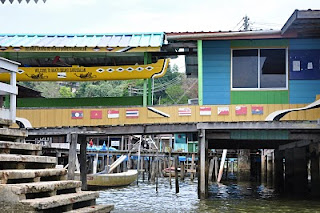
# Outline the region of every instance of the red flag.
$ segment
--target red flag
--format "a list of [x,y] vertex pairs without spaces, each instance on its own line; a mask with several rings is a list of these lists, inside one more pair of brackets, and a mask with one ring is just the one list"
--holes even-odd
[[246,115],[247,113],[247,107],[245,106],[236,106],[235,110],[236,108],[236,115]]
[[90,113],[90,118],[93,119],[102,119],[102,110],[92,110]]

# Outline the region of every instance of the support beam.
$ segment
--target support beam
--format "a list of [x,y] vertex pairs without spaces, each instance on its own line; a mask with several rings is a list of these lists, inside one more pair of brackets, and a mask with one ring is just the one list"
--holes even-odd
[[201,129],[199,132],[199,140],[200,144],[199,151],[199,160],[200,160],[199,164],[200,168],[199,169],[198,188],[198,195],[199,199],[206,199],[208,196],[208,152],[207,154],[208,148],[208,142],[206,139],[205,133],[206,133],[204,129]]
[[250,171],[251,167],[250,150],[248,149],[240,149],[238,156],[238,181],[250,181]]
[[276,191],[281,193],[282,192],[284,191],[284,169],[283,165],[284,151],[280,151],[277,149],[275,150],[274,151],[274,186]]
[[68,165],[68,180],[74,180],[76,165],[77,155],[77,145],[78,135],[76,134],[68,134],[67,137],[67,141],[70,145],[69,148]]
[[86,165],[87,157],[87,144],[84,136],[80,136],[82,137],[79,137],[80,145],[80,179],[82,183],[82,185],[81,189],[85,191],[86,189],[87,191],[87,163]]
[[309,148],[310,152],[311,168],[311,192],[312,196],[316,197],[320,197],[320,144],[319,142],[317,143],[312,143]]
[[300,148],[294,148],[294,194],[299,196],[303,196],[307,194],[308,192],[308,179],[307,160],[307,156],[306,147],[302,147]]
[[285,192],[289,194],[293,193],[294,183],[294,156],[293,149],[286,149],[284,153],[285,155]]

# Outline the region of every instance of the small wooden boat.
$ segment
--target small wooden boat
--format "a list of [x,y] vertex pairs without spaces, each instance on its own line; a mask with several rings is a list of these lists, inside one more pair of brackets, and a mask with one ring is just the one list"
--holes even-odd
[[[127,172],[115,173],[104,173],[88,174],[87,177],[87,185],[89,186],[102,187],[113,187],[130,185],[132,183],[137,180],[138,174],[137,170],[128,170]],[[76,180],[80,180],[80,173],[76,172]]]
[[120,186],[124,186],[129,185],[135,181],[137,180],[138,174],[137,170],[129,170],[126,172],[117,173],[103,174],[99,173],[93,174],[88,174],[87,177],[87,184],[91,186],[113,187]]

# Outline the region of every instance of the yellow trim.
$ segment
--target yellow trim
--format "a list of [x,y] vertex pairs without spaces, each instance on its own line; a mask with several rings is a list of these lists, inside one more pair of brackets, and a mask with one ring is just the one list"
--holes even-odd
[[[22,117],[28,119],[34,128],[41,127],[74,126],[86,126],[109,125],[140,124],[163,123],[184,123],[188,122],[192,123],[199,122],[227,122],[250,121],[264,121],[269,114],[277,110],[303,107],[305,104],[255,104],[251,105],[240,105],[243,106],[247,106],[247,115],[236,115],[235,111],[236,105],[229,105],[229,115],[218,115],[217,111],[220,105],[205,106],[207,107],[211,107],[211,115],[206,115],[204,116],[200,115],[200,106],[191,105],[185,106],[170,106],[154,107],[157,109],[171,116],[169,118],[155,115],[148,110],[147,107],[136,107],[130,109],[134,109],[139,110],[139,118],[126,118],[126,110],[131,108],[129,107],[125,108],[86,108],[80,109],[78,108],[74,109],[70,108],[66,109],[42,109],[38,108],[30,109],[17,109],[17,117]],[[316,120],[320,118],[320,108],[303,111],[293,112],[290,112],[280,120]],[[90,110],[102,110],[103,119],[90,119]],[[83,119],[72,119],[71,114],[72,110],[83,110]],[[263,106],[263,115],[252,115],[251,108],[253,106]],[[185,107],[191,108],[191,116],[179,116],[178,110]],[[108,111],[109,109],[119,110],[119,118],[108,118]]]
[[107,52],[105,53],[112,52],[160,52],[161,47],[9,47],[1,52],[58,52],[60,53],[63,52]]
[[[70,67],[20,67],[16,76],[17,81],[86,81],[109,80],[120,80],[137,79],[141,79],[158,78],[163,76],[166,72],[169,63],[169,59],[160,59],[155,63],[143,65],[136,65],[114,66],[85,67],[74,66]],[[0,81],[10,81],[10,74],[4,73],[0,75]]]

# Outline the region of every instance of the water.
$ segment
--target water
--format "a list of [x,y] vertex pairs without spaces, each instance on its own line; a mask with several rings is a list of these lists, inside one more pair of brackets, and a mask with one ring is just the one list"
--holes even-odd
[[179,182],[180,188],[180,193],[176,194],[175,191],[174,180],[172,180],[172,189],[170,189],[168,178],[159,178],[159,188],[157,193],[156,191],[155,184],[152,184],[147,181],[143,182],[139,179],[139,186],[135,183],[127,187],[115,188],[111,188],[100,191],[100,196],[96,202],[100,204],[107,204],[111,203],[115,205],[115,212],[193,212],[256,212],[262,213],[267,212],[320,212],[320,202],[307,200],[292,200],[279,197],[273,190],[262,185],[255,185],[251,183],[242,183],[214,184],[209,185],[209,198],[206,200],[199,200],[197,196],[197,182],[188,180]]

